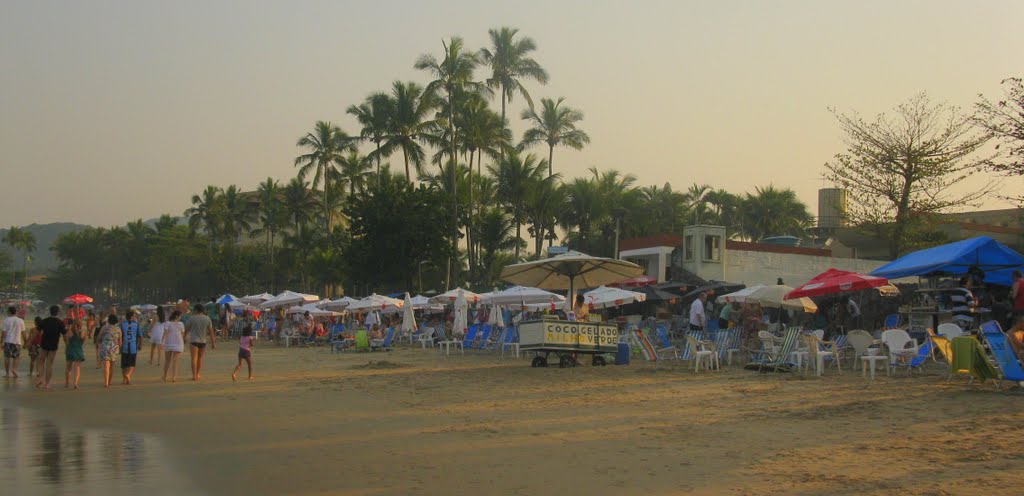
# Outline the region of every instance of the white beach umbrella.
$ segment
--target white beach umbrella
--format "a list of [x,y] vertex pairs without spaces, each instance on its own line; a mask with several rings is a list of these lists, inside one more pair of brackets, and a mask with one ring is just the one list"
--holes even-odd
[[299,293],[287,290],[260,304],[260,308],[274,308],[286,306],[302,305],[309,303],[315,303],[319,301],[319,297],[314,295]]
[[428,297],[421,295],[417,295],[407,300],[407,304],[411,304],[414,309],[424,309],[432,306],[433,305]]
[[534,287],[514,286],[494,293],[488,298],[488,302],[495,305],[517,305],[521,306],[536,303],[550,303],[553,297],[558,302],[564,301],[566,297]]
[[444,293],[431,297],[430,300],[433,303],[448,304],[454,304],[456,300],[460,295],[460,291],[462,295],[468,303],[478,303],[480,299],[479,295],[470,291],[459,288],[455,288]]
[[338,311],[347,310],[349,306],[359,301],[357,299],[347,296],[334,300],[329,300],[326,302],[321,302],[320,307],[329,310]]
[[771,308],[778,308],[802,311],[808,313],[813,313],[817,310],[817,306],[810,298],[804,297],[792,299],[785,299],[786,294],[793,290],[792,287],[784,285],[774,285],[770,286],[763,286],[747,296],[745,301],[753,303],[759,303],[762,307]]
[[571,309],[572,301],[575,297],[576,288],[596,287],[622,280],[637,277],[643,274],[644,269],[638,265],[628,261],[591,256],[580,252],[571,251],[567,253],[548,258],[505,266],[501,272],[501,278],[511,283],[546,289],[559,289],[568,290],[567,309]]
[[385,310],[389,307],[395,307],[400,308],[404,305],[404,301],[382,295],[373,294],[347,306],[347,310],[355,312],[364,312]]
[[459,335],[464,336],[468,331],[468,303],[463,291],[460,289],[454,304],[454,309],[455,313],[453,323],[453,335]]
[[341,315],[340,313],[322,309],[315,304],[310,304],[293,307],[286,311],[286,315],[303,314],[308,311],[311,317],[320,317],[337,316]]
[[157,305],[151,304],[144,304],[139,306],[139,310],[144,311],[154,311],[158,309]]
[[275,296],[268,293],[264,293],[256,295],[248,295],[237,299],[241,302],[248,305],[258,305],[274,297]]
[[601,286],[593,290],[584,293],[585,302],[593,309],[597,309],[613,307],[639,302],[644,302],[647,296],[643,293],[612,287]]
[[724,299],[725,302],[732,303],[734,302],[739,303],[744,303],[751,294],[760,289],[766,287],[763,285],[755,285],[734,292],[719,296],[720,299]]
[[403,317],[401,325],[401,330],[405,335],[410,335],[418,329],[418,325],[415,318],[413,298],[410,297],[409,293],[406,293],[405,296],[403,308]]

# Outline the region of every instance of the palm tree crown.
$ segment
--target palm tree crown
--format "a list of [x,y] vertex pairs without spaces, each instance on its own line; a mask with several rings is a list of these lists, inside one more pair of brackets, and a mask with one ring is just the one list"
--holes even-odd
[[555,146],[564,146],[579,150],[591,141],[587,133],[577,127],[578,122],[583,119],[583,113],[569,106],[561,106],[565,98],[559,98],[556,102],[548,98],[542,98],[540,113],[533,109],[525,109],[521,114],[522,119],[531,121],[534,127],[525,131],[520,147],[527,147],[539,143],[545,143],[549,146],[548,175],[552,175],[553,150]]
[[506,102],[511,102],[515,93],[521,94],[532,110],[534,105],[531,96],[522,83],[522,79],[532,79],[543,85],[548,82],[548,74],[529,54],[537,49],[533,39],[526,37],[515,38],[518,28],[503,27],[499,29],[492,29],[488,31],[492,47],[481,49],[481,60],[493,70],[486,85],[501,92],[501,117],[504,122],[506,115]]
[[311,170],[314,174],[312,184],[315,189],[323,181],[323,194],[324,220],[328,233],[331,229],[331,217],[327,195],[329,178],[328,171],[341,161],[345,152],[355,149],[354,140],[332,123],[324,121],[317,121],[313,132],[308,133],[297,141],[296,146],[308,149],[308,153],[302,154],[295,159],[295,165],[300,167],[299,175],[304,178]]

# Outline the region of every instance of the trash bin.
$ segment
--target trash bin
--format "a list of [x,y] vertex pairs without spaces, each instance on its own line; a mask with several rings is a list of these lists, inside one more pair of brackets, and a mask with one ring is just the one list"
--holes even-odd
[[625,342],[619,342],[617,345],[617,351],[615,357],[615,365],[629,365],[630,361],[630,345]]

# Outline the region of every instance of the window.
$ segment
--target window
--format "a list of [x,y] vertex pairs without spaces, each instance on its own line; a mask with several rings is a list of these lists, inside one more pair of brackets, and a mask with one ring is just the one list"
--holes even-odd
[[694,241],[692,235],[686,235],[684,239],[684,261],[691,261],[695,259],[694,252]]
[[706,235],[704,238],[703,261],[719,262],[721,259],[721,252],[720,248],[721,242],[721,237],[716,235]]

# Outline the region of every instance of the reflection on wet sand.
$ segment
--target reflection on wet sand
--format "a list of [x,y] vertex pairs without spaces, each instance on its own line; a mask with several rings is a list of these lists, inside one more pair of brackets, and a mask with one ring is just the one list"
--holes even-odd
[[183,474],[172,469],[174,465],[155,438],[134,433],[80,429],[64,427],[34,411],[16,407],[0,407],[0,477],[6,494],[74,494],[79,495],[108,494],[112,491],[137,490],[152,494],[165,494],[182,490],[197,495],[195,489]]

